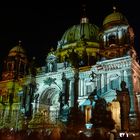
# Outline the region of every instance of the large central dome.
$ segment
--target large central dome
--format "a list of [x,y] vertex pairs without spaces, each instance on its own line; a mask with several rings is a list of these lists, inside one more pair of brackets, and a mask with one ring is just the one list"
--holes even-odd
[[98,40],[98,35],[99,29],[96,25],[92,24],[89,23],[87,18],[82,18],[80,24],[78,25],[74,25],[67,30],[63,35],[61,39],[58,43],[58,48],[66,48],[66,46],[64,46],[75,42],[80,41],[83,39],[86,41],[93,42],[97,42]]
[[[67,30],[63,35],[60,41],[58,41],[58,44],[56,54],[59,59],[60,62],[63,62],[67,60],[71,61],[71,63],[76,66],[77,64],[80,66],[87,66],[95,64],[95,63],[97,60],[97,52],[99,52],[99,42],[98,37],[99,39],[98,33],[99,35],[99,29],[96,25],[89,23],[87,17],[82,17],[81,20],[80,24],[76,25],[74,25]],[[78,59],[76,60],[78,61],[74,64],[74,58]],[[83,63],[82,65],[79,63]],[[84,61],[86,62],[83,62]]]

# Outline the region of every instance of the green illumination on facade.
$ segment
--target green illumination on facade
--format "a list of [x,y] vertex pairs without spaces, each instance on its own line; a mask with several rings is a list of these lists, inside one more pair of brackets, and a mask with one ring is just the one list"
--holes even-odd
[[[120,130],[129,131],[133,131],[138,129],[139,120],[140,96],[139,98],[140,90],[140,66],[137,60],[137,55],[134,46],[134,33],[129,26],[126,18],[120,12],[114,12],[107,16],[103,21],[103,26],[99,28],[95,25],[90,23],[86,18],[81,20],[81,24],[70,27],[63,35],[60,41],[58,41],[57,49],[49,52],[46,58],[46,64],[42,67],[36,68],[35,59],[31,62],[28,62],[24,49],[19,45],[11,49],[4,64],[4,69],[2,75],[2,80],[0,84],[0,128],[13,128],[17,130],[31,128],[36,129],[34,128],[40,129],[51,128],[55,126],[66,126],[68,130],[76,127],[75,130],[77,131],[84,128],[86,124],[94,127],[95,118],[101,120],[110,112],[110,116],[116,124],[116,128],[119,132]],[[99,99],[105,99],[104,109],[105,113],[101,115],[98,115],[103,112],[96,112],[95,109]],[[125,88],[128,90],[124,92],[121,86],[122,81],[126,83]],[[124,116],[126,120],[124,125],[122,121]],[[128,96],[131,104],[127,105]],[[127,106],[129,111],[126,111]],[[123,113],[122,110],[126,110]]]

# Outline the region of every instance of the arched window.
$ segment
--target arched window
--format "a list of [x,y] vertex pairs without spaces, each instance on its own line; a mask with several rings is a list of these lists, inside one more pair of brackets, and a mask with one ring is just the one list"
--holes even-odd
[[114,34],[110,34],[112,35],[109,35],[108,39],[109,41],[109,45],[117,43],[116,42],[116,38]]

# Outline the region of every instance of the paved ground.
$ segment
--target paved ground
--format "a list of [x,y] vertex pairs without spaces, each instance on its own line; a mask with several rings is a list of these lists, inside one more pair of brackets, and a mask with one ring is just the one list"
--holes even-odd
[[140,136],[136,136],[138,137],[134,137],[133,140],[140,140]]

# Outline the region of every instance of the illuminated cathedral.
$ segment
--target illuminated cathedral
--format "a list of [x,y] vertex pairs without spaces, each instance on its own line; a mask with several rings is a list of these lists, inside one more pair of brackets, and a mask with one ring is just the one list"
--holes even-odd
[[95,24],[91,23],[87,16],[83,16],[80,20],[80,23],[68,28],[62,36],[57,45],[56,50],[51,49],[51,50],[47,55],[45,62],[46,62],[45,66],[40,67],[36,67],[35,57],[30,63],[28,60],[23,46],[21,42],[10,50],[3,64],[2,80],[0,82],[0,127],[12,127],[18,129],[25,127],[35,127],[39,126],[42,120],[45,122],[55,122],[59,120],[65,123],[68,121],[69,111],[72,108],[79,108],[84,115],[85,123],[89,123],[92,116],[92,109],[94,106],[97,98],[103,98],[107,103],[107,107],[111,110],[113,118],[116,124],[117,129],[130,130],[138,129],[140,108],[140,66],[134,44],[134,38],[135,36],[133,30],[125,16],[114,8],[114,11],[105,17],[101,27],[96,26]]

